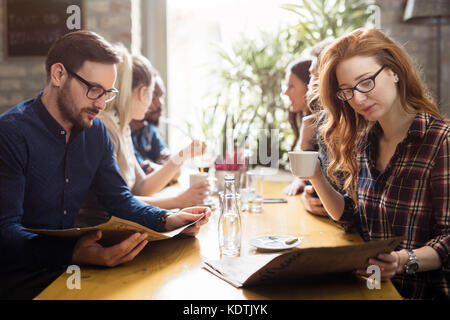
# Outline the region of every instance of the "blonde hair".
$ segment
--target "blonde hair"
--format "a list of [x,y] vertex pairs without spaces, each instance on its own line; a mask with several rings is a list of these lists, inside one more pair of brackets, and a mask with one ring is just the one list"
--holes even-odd
[[154,69],[149,60],[141,55],[131,55],[127,49],[123,44],[115,44],[114,46],[116,50],[122,58],[122,62],[117,65],[117,70],[116,87],[119,91],[118,95],[111,103],[107,105],[106,110],[113,110],[117,112],[119,119],[121,132],[125,132],[126,129],[131,121],[132,112],[131,111],[132,105],[133,91],[142,87],[149,87],[150,92],[153,92],[155,81]]
[[428,90],[422,81],[414,64],[404,49],[382,32],[376,29],[363,30],[358,29],[346,36],[342,37],[327,47],[320,57],[319,68],[319,93],[320,103],[327,112],[325,119],[319,130],[327,147],[329,155],[329,165],[327,169],[327,175],[334,183],[348,192],[355,201],[357,201],[357,173],[356,151],[360,143],[364,141],[374,124],[369,122],[362,116],[354,111],[347,102],[343,102],[337,98],[338,84],[336,76],[336,67],[341,62],[355,56],[373,57],[380,65],[384,65],[396,73],[399,79],[397,88],[402,108],[407,112],[412,113],[424,112],[442,120],[441,115]]

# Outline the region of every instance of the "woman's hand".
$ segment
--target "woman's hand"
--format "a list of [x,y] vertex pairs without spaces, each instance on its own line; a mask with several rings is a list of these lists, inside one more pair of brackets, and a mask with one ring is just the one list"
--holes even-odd
[[315,168],[313,176],[309,177],[306,179],[304,180],[308,180],[313,184],[314,184],[314,180],[326,179],[323,172],[322,171],[321,164],[319,160],[320,159],[317,159]]
[[206,143],[199,140],[193,140],[190,145],[180,151],[175,155],[170,158],[173,163],[178,166],[181,166],[186,160],[199,156],[203,155],[206,149]]
[[298,178],[294,178],[296,179],[283,190],[284,193],[290,196],[296,195],[300,193],[304,190],[305,184],[306,183],[302,180]]
[[198,140],[195,140],[191,142],[191,144],[184,149],[180,151],[179,156],[184,159],[189,159],[194,157],[203,155],[206,149],[206,143],[202,141]]
[[[397,272],[399,268],[399,262],[400,258],[397,252],[394,251],[389,254],[385,253],[380,254],[375,258],[370,258],[368,262],[368,266],[375,265],[379,267],[381,272],[381,281],[387,281],[394,277]],[[370,274],[367,274],[366,270],[362,269],[359,269],[355,271],[356,276],[360,278],[365,277],[370,277]]]
[[304,189],[301,199],[304,206],[307,211],[315,215],[328,217],[328,215],[320,199],[315,193],[314,187],[310,185],[306,185]]
[[140,165],[143,170],[145,173],[147,175],[154,171],[155,170],[152,166],[152,164],[150,160],[144,160]]
[[177,207],[182,208],[188,207],[200,204],[202,204],[204,199],[208,196],[210,185],[207,183],[199,183],[192,186],[178,196],[176,198]]

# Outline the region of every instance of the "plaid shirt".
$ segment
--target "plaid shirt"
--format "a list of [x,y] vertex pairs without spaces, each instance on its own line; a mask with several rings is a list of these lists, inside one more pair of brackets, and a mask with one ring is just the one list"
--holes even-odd
[[379,172],[375,166],[378,144],[374,131],[380,130],[379,124],[375,125],[365,144],[358,150],[357,161],[359,169],[358,182],[358,210],[353,208],[351,199],[345,194],[346,207],[339,223],[348,226],[354,225],[358,228],[365,241],[401,236],[405,239],[396,250],[407,249],[415,249],[425,246],[429,246],[436,250],[442,262],[442,269],[428,272],[420,272],[412,276],[404,274],[397,275],[391,280],[404,298],[427,299],[441,297],[449,299],[450,275],[449,259],[450,245],[450,125],[427,114],[418,113],[411,125],[405,139],[400,143],[384,172]]

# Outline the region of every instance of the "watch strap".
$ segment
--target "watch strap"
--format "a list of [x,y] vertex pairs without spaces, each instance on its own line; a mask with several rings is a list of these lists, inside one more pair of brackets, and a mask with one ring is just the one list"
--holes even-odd
[[404,249],[408,252],[409,256],[407,261],[405,265],[405,272],[408,274],[414,274],[417,272],[419,265],[419,260],[416,254],[410,249]]

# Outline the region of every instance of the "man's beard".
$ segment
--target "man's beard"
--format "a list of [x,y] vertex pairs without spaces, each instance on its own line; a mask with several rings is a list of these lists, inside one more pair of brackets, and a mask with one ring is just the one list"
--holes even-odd
[[153,112],[147,112],[147,114],[145,116],[145,120],[149,123],[154,125],[157,126],[159,125],[159,119],[161,115],[161,109],[160,109]]
[[92,127],[93,121],[88,118],[82,116],[85,111],[89,111],[96,114],[99,112],[94,108],[86,107],[81,109],[78,111],[74,102],[71,95],[67,81],[58,94],[57,99],[57,103],[60,111],[63,117],[67,120],[71,122],[74,127],[82,129]]
[[149,122],[149,123],[155,125],[153,126],[158,126],[159,124],[159,117],[156,119],[154,119],[150,118],[146,120]]

